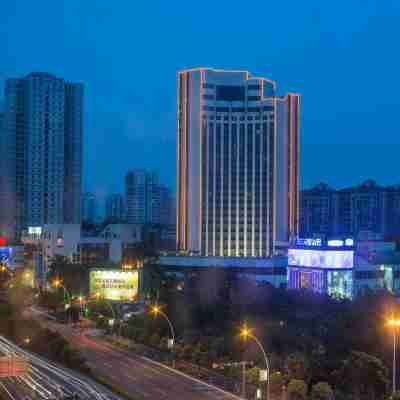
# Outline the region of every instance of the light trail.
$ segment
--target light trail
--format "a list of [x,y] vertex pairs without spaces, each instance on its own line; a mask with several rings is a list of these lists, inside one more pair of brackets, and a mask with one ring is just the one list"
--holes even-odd
[[6,386],[1,382],[0,383],[0,387],[3,388],[3,389],[7,394],[10,398],[12,400],[17,400],[8,390]]
[[[56,398],[61,395],[71,395],[76,393],[80,399],[87,400],[91,399],[96,400],[118,400],[118,397],[108,393],[98,385],[91,381],[87,381],[78,374],[73,373],[25,350],[16,345],[4,337],[0,336],[0,351],[3,355],[24,357],[29,361],[30,367],[30,371],[28,375],[17,378],[5,378],[0,381],[0,388],[4,390],[11,400],[21,400],[25,398],[26,394],[19,394],[19,392],[34,392],[38,398],[48,400]],[[13,389],[6,386],[6,382],[12,385]],[[18,391],[18,397],[11,392]]]

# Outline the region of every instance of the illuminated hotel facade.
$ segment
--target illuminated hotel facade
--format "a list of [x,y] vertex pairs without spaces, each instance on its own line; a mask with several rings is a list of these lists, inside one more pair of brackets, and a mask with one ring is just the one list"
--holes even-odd
[[246,71],[233,71],[199,68],[179,72],[177,86],[178,94],[177,215],[177,250],[193,255],[243,257],[269,257],[288,245],[290,237],[297,234],[298,226],[299,155],[299,138],[300,100],[298,94],[288,94],[282,97],[276,96],[276,83],[267,79],[253,77]]

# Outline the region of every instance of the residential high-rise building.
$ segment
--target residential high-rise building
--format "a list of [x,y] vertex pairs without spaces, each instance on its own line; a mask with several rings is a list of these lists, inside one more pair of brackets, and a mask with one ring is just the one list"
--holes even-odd
[[69,82],[46,73],[32,73],[23,78],[7,80],[5,86],[5,106],[3,122],[3,131],[0,143],[0,174],[2,178],[0,182],[0,209],[8,211],[0,216],[1,231],[9,237],[18,237],[22,229],[28,226],[37,226],[47,224],[70,223],[80,223],[81,217],[82,152],[83,138],[83,85]]
[[303,190],[300,195],[300,234],[304,237],[320,236],[329,237],[343,237],[348,236],[363,239],[363,234],[369,232],[380,237],[400,237],[400,186],[396,185],[387,187],[379,186],[372,180],[367,180],[361,184],[356,186],[338,190],[332,189],[327,185],[322,183],[311,189]]
[[177,248],[181,251],[209,256],[270,256],[287,246],[291,235],[296,235],[298,227],[299,138],[300,97],[296,94],[288,94],[283,97],[276,96],[276,83],[263,78],[253,77],[246,71],[231,71],[200,68],[178,72],[178,87],[177,222]]
[[125,219],[125,210],[124,199],[122,195],[120,194],[110,194],[106,199],[106,207],[105,214],[106,220],[110,221],[114,221],[121,222]]
[[314,235],[322,236],[326,238],[331,236],[333,234],[334,206],[334,200],[333,196],[334,190],[324,183],[320,183],[311,189],[301,191],[300,196],[300,217],[299,215],[300,235],[303,237],[311,237]]
[[176,225],[176,201],[170,188],[164,185],[159,185],[160,197],[160,225]]
[[127,221],[129,223],[142,224],[160,224],[160,203],[159,182],[158,173],[153,171],[147,171],[140,169],[127,172],[125,180],[126,215]]
[[400,236],[400,185],[398,184],[392,186],[386,187],[385,210],[385,227],[386,235],[391,238],[398,237]]
[[87,192],[82,195],[82,220],[88,223],[94,224],[96,222],[97,212],[97,200],[96,195],[92,193]]
[[160,192],[159,177],[158,173],[154,171],[151,171],[146,174],[146,199],[145,206],[146,204],[145,224],[160,224]]
[[339,190],[334,194],[335,212],[335,220],[334,231],[336,235],[349,235],[357,237],[358,234],[363,231],[368,231],[383,235],[385,234],[385,212],[386,194],[384,188],[379,186],[372,180],[368,180],[357,186]]

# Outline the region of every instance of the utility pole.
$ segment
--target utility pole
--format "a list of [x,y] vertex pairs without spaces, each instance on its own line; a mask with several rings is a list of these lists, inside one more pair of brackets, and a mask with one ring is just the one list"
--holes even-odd
[[396,391],[396,350],[397,334],[396,327],[394,327],[393,330],[393,368],[392,385],[392,389],[394,395]]
[[242,361],[242,395],[243,399],[246,399],[246,362],[244,361]]

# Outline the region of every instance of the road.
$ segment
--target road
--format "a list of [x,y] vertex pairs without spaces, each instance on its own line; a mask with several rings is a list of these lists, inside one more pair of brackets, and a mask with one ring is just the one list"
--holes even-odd
[[147,358],[135,354],[128,350],[123,350],[101,340],[97,340],[80,334],[67,325],[41,320],[51,329],[56,330],[81,351],[88,362],[88,366],[98,375],[110,381],[135,398],[141,399],[179,400],[236,400],[241,399],[234,395],[161,364]]
[[28,352],[1,336],[0,337],[0,354],[3,356],[13,356],[24,357],[29,361],[30,367],[29,373],[20,377],[0,378],[0,399],[9,400],[18,400],[33,399],[37,400],[48,399],[57,399],[75,394],[79,395],[79,400],[122,400],[105,389],[90,380],[48,361]]

